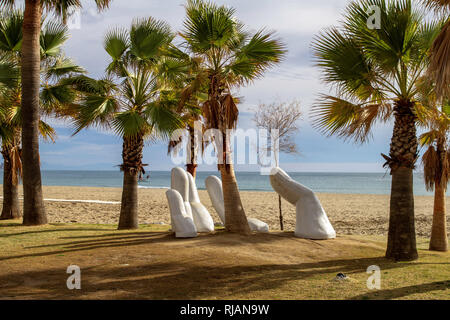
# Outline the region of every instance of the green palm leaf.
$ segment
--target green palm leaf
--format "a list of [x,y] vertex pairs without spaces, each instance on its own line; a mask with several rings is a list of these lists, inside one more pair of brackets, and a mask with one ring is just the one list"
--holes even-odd
[[87,72],[83,68],[75,64],[71,59],[61,57],[55,60],[54,63],[48,66],[45,71],[45,76],[47,80],[52,79],[58,79],[64,76],[69,76],[73,74],[81,74]]
[[141,61],[145,63],[152,62],[156,57],[160,55],[162,49],[170,44],[174,37],[170,27],[166,22],[150,18],[144,19],[137,19],[133,21],[130,32],[130,53],[134,58],[134,60]]
[[76,116],[73,121],[73,124],[75,128],[74,134],[76,134],[85,128],[92,126],[97,126],[106,128],[110,128],[110,123],[113,118],[115,113],[119,110],[119,106],[117,100],[112,96],[92,95],[88,95],[80,105],[76,105],[73,107],[76,114]]
[[68,27],[60,23],[53,21],[49,21],[45,23],[40,37],[41,53],[42,57],[53,57],[59,55],[61,48],[65,41],[69,39]]
[[203,53],[215,47],[222,47],[227,44],[235,42],[237,35],[236,31],[238,26],[237,22],[234,18],[235,9],[217,5],[211,2],[207,2],[195,0],[189,0],[186,5],[186,12],[187,18],[184,22],[184,27],[185,31],[181,34],[195,52]]
[[11,52],[19,53],[21,49],[22,37],[23,13],[17,9],[12,11],[2,11],[0,18],[0,50],[6,52],[13,53]]
[[17,89],[19,85],[20,79],[20,70],[16,64],[14,63],[0,63],[0,86],[4,86],[9,89]]
[[129,138],[134,138],[148,134],[151,130],[149,124],[146,120],[138,110],[127,110],[125,111],[116,113],[114,117],[111,122],[112,124],[112,128],[117,135],[122,137]]
[[237,50],[235,60],[228,67],[233,73],[241,78],[245,82],[249,82],[262,76],[265,70],[282,61],[282,58],[286,52],[285,47],[280,41],[280,40],[273,37],[274,33],[270,32],[265,34],[264,30],[260,30],[250,39],[248,43],[242,46]]
[[109,31],[105,37],[104,43],[104,47],[106,51],[112,59],[111,63],[107,66],[107,72],[111,73],[115,73],[121,75],[124,73],[122,63],[123,65],[124,54],[129,47],[129,43],[128,34],[126,30],[121,28],[117,28]]

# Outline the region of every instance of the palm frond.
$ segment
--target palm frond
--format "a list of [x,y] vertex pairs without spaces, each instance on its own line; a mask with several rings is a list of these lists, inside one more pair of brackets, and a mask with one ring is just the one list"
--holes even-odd
[[108,53],[112,60],[107,67],[107,72],[111,73],[115,73],[121,75],[123,74],[123,63],[124,55],[126,51],[130,46],[128,34],[126,30],[122,28],[117,28],[109,31],[105,37],[104,44],[104,50]]
[[142,117],[140,113],[136,110],[128,110],[116,113],[111,121],[111,126],[117,136],[128,138],[134,138],[141,137],[148,133],[151,129],[146,119]]
[[254,34],[251,38],[248,43],[240,47],[236,54],[235,61],[228,66],[234,73],[242,78],[244,82],[250,82],[262,76],[267,69],[281,62],[287,51],[285,46],[280,39],[274,38],[274,32],[265,32],[263,29]]
[[178,114],[159,101],[154,102],[145,107],[144,115],[151,127],[150,138],[159,139],[163,139],[167,140],[174,131],[181,128],[184,128],[184,123]]
[[0,50],[9,53],[19,53],[21,49],[22,37],[23,14],[21,10],[13,10],[5,12],[3,10],[0,15]]
[[52,126],[47,123],[41,120],[40,119],[39,126],[39,131],[42,138],[47,141],[51,141],[54,143],[56,139],[56,132]]
[[185,6],[186,12],[186,18],[183,24],[185,29],[181,34],[193,52],[204,53],[215,47],[219,48],[226,44],[230,44],[236,42],[238,22],[234,18],[235,9],[230,7],[223,6],[219,6],[213,3],[199,0],[188,0]]
[[92,95],[88,95],[81,104],[73,106],[76,116],[73,121],[73,124],[75,128],[74,134],[76,134],[86,127],[95,126],[109,128],[112,120],[114,119],[115,113],[120,109],[117,100],[112,96]]
[[378,121],[386,121],[392,116],[392,109],[390,104],[384,103],[353,103],[344,99],[327,95],[323,95],[316,103],[313,107],[311,113],[314,127],[324,134],[329,136],[334,135],[347,139],[352,138],[357,142],[362,143],[367,142],[371,135],[371,131],[374,125]]
[[431,145],[424,154],[422,158],[422,162],[424,169],[424,178],[427,190],[433,191],[435,184],[442,184],[446,190],[447,188],[447,184],[449,180],[450,176],[450,167],[447,149],[440,155],[435,146]]
[[10,9],[15,5],[16,1],[14,0],[0,0],[0,7]]
[[77,92],[71,87],[63,83],[59,83],[54,85],[48,85],[43,87],[40,94],[41,108],[42,112],[46,113],[47,115],[56,114],[60,115],[66,113],[63,111],[66,106],[75,102],[77,97]]
[[18,66],[14,63],[0,63],[0,86],[3,86],[9,89],[17,89],[19,85],[20,79],[20,71]]
[[341,94],[355,95],[362,100],[377,98],[382,98],[384,95],[382,88],[379,88],[378,82],[380,77],[379,72],[367,56],[365,52],[356,39],[339,31],[337,28],[332,28],[318,36],[313,44],[316,65],[321,69],[323,81],[337,86],[340,90]]
[[45,71],[45,76],[47,80],[54,79],[58,79],[64,76],[70,76],[76,74],[81,74],[87,72],[83,68],[77,65],[70,59],[64,57],[60,57],[55,60],[52,64],[47,67]]
[[40,37],[41,53],[42,57],[53,57],[59,55],[62,45],[68,40],[69,36],[68,27],[62,24],[55,21],[47,21],[42,29]]
[[145,63],[152,63],[157,56],[161,55],[162,49],[170,44],[174,37],[171,27],[164,21],[155,19],[150,17],[145,19],[135,19],[131,27],[129,35],[130,39],[130,54],[137,59]]
[[450,19],[448,19],[440,34],[436,38],[431,48],[429,72],[436,84],[436,93],[438,97],[446,97],[450,96]]
[[446,10],[450,10],[450,0],[422,0],[426,6],[428,8],[434,10],[438,12],[442,12]]
[[[46,10],[54,13],[57,17],[61,17],[64,23],[65,23],[72,9],[78,9],[82,8],[82,2],[79,0],[42,0],[43,5]],[[112,1],[113,0],[95,0],[96,5],[98,10],[101,11],[107,9]],[[7,2],[14,2],[14,0],[4,0]]]

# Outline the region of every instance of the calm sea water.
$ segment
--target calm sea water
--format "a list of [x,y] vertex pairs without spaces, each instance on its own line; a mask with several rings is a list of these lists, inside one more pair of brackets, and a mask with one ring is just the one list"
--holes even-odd
[[[290,173],[292,178],[317,192],[330,193],[373,194],[389,194],[391,177],[389,174],[379,173]],[[81,186],[104,187],[122,187],[122,174],[118,171],[42,171],[43,185],[54,186]],[[257,172],[237,172],[236,175],[240,190],[267,191],[272,191],[268,176],[261,175]],[[158,188],[170,186],[170,172],[161,172],[155,171],[150,173],[150,178],[139,183],[140,187],[145,188]],[[414,177],[414,190],[416,195],[432,195],[432,193],[426,191],[424,185],[422,174],[416,173]],[[210,175],[215,175],[220,176],[218,172],[198,172],[197,183],[199,189],[204,189],[204,179]]]

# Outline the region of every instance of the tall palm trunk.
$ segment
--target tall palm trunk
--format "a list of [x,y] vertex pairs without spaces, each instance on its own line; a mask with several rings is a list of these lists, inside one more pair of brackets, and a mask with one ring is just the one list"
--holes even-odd
[[242,203],[237,182],[235,175],[234,168],[232,164],[232,158],[227,134],[223,134],[223,158],[225,163],[218,165],[221,173],[225,214],[225,227],[227,231],[242,234],[250,234],[251,232],[245,212]]
[[237,122],[238,110],[230,110],[229,106],[224,105],[224,101],[221,97],[225,90],[225,85],[221,83],[220,76],[214,75],[210,75],[209,101],[208,102],[211,106],[212,114],[208,115],[207,120],[214,129],[218,129],[222,137],[221,153],[218,154],[218,167],[221,173],[225,215],[225,229],[229,232],[233,232],[243,234],[250,234],[251,232],[245,212],[241,200],[232,162],[232,157],[229,138],[227,133],[228,129],[234,128]]
[[189,155],[190,159],[189,158],[189,163],[186,164],[186,170],[195,178],[196,178],[197,164],[197,153],[194,128],[189,125],[188,127],[190,138],[190,151]]
[[447,225],[446,218],[445,195],[445,187],[440,183],[436,183],[435,186],[433,217],[431,236],[429,247],[430,250],[441,251],[447,251],[448,249]]
[[123,149],[122,153],[123,161],[121,168],[124,173],[121,208],[118,230],[129,229],[138,229],[138,182],[139,176],[143,169],[142,158],[144,142],[142,137],[137,137],[135,138],[124,138],[123,143]]
[[18,182],[13,179],[13,168],[11,156],[11,147],[4,145],[2,147],[2,153],[4,160],[3,185],[3,206],[1,215],[0,220],[19,219],[22,215],[19,206],[18,190],[19,186]]
[[225,213],[225,227],[227,231],[232,232],[243,234],[249,234],[251,233],[245,213],[241,200],[238,187],[237,182],[234,171],[233,165],[229,164],[228,166],[224,165],[221,165],[220,170],[221,173]]
[[[433,216],[431,236],[429,247],[430,250],[441,251],[448,251],[447,223],[446,220],[446,208],[445,201],[446,183],[441,179],[436,179],[435,186]],[[438,166],[441,177],[443,176],[447,160],[445,147],[446,145],[446,139],[438,139],[437,144],[437,153],[439,164]]]
[[22,56],[21,78],[22,80],[22,113],[23,119],[22,136],[23,158],[23,177],[24,205],[23,212],[24,216],[23,225],[39,225],[46,224],[47,222],[43,200],[39,153],[39,100],[40,78],[40,32],[42,11],[40,0],[26,0],[23,27]]
[[391,169],[392,180],[390,206],[389,227],[386,257],[399,261],[408,261],[417,259],[418,255],[416,245],[416,240],[414,214],[413,173],[413,171],[417,157],[417,149],[418,145],[415,125],[416,117],[413,112],[414,103],[408,100],[397,100],[394,107],[395,122],[389,157],[385,156]]

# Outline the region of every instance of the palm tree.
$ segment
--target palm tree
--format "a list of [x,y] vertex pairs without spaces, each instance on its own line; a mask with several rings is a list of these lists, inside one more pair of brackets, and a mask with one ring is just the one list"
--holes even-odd
[[422,162],[424,169],[424,177],[427,190],[434,191],[434,203],[432,228],[429,249],[437,251],[448,251],[448,245],[445,196],[450,176],[450,149],[448,143],[448,134],[450,127],[450,101],[446,100],[440,109],[436,107],[438,99],[435,91],[435,87],[427,78],[423,78],[420,87],[419,101],[423,108],[419,109],[418,116],[420,126],[427,130],[419,138],[420,146],[427,148],[426,152],[422,155]]
[[447,21],[442,28],[440,34],[435,40],[431,49],[431,62],[429,68],[429,72],[433,77],[433,79],[436,84],[435,90],[438,98],[441,98],[445,96],[450,96],[450,20],[449,16],[450,10],[450,0],[423,0],[427,7],[433,10],[437,13],[446,16]]
[[220,131],[222,136],[222,145],[219,153],[218,166],[221,173],[224,196],[226,229],[231,232],[246,234],[250,233],[246,217],[240,197],[237,183],[231,161],[231,152],[228,139],[227,131],[236,128],[239,112],[232,94],[232,89],[251,82],[256,79],[261,77],[265,71],[275,64],[279,63],[285,53],[284,45],[278,40],[274,38],[274,34],[261,30],[253,34],[243,30],[245,26],[234,17],[235,9],[199,0],[188,0],[186,7],[186,18],[184,22],[184,29],[181,35],[184,40],[184,44],[191,56],[199,59],[199,71],[191,85],[194,86],[206,81],[208,88],[208,99],[203,105],[203,115],[207,129],[216,129]]
[[166,99],[158,99],[165,89],[158,79],[159,75],[155,71],[164,47],[168,46],[174,37],[169,27],[166,23],[151,18],[134,21],[130,30],[114,29],[106,35],[104,46],[111,59],[106,71],[110,78],[96,81],[81,77],[79,83],[83,88],[78,89],[90,92],[80,106],[76,107],[75,117],[76,133],[85,128],[92,125],[103,126],[111,129],[123,139],[123,145],[122,154],[123,162],[120,167],[124,173],[121,209],[119,223],[119,229],[133,229],[138,228],[138,179],[144,171],[146,165],[142,163],[144,140],[149,139],[167,138],[173,130],[181,127],[181,123],[176,114],[164,103]]
[[19,219],[21,216],[21,212],[19,207],[18,188],[18,176],[21,172],[21,152],[20,147],[16,141],[17,137],[17,131],[12,127],[7,119],[7,115],[3,113],[3,109],[0,122],[0,137],[2,145],[2,149],[1,152],[4,160],[3,165],[3,200],[2,211],[0,216],[0,220]]
[[[23,182],[24,196],[23,225],[37,225],[46,224],[47,220],[43,201],[39,154],[39,128],[40,108],[39,104],[40,84],[40,36],[42,15],[44,10],[54,13],[65,18],[70,8],[81,8],[81,0],[25,0],[25,7],[23,29],[23,36],[21,52],[22,66],[21,70],[22,76],[22,96],[21,100],[23,111],[22,144],[23,152]],[[99,10],[107,8],[111,1],[109,0],[94,0]],[[0,6],[10,9],[14,6],[16,0],[0,0]]]
[[[334,85],[337,95],[324,95],[313,108],[313,116],[316,127],[328,134],[335,134],[344,138],[353,138],[358,142],[366,142],[371,135],[371,130],[377,121],[386,122],[393,118],[394,126],[389,156],[382,155],[387,161],[385,165],[390,167],[392,178],[388,240],[386,257],[398,260],[413,260],[418,258],[415,233],[413,185],[413,171],[418,155],[418,144],[416,134],[416,105],[417,81],[427,68],[427,52],[439,31],[439,23],[424,23],[422,12],[413,6],[410,0],[399,0],[388,2],[384,0],[362,0],[352,2],[346,9],[345,20],[340,28],[332,28],[318,36],[313,45],[317,63],[322,71],[324,82]],[[381,9],[381,29],[371,29],[368,23],[371,5]]]
[[422,145],[428,147],[422,158],[424,169],[424,175],[427,189],[432,191],[434,188],[434,203],[432,229],[429,249],[439,251],[448,251],[448,241],[446,223],[446,216],[445,195],[450,175],[449,172],[450,161],[448,141],[447,136],[450,123],[449,111],[450,105],[448,102],[446,108],[447,112],[440,111],[436,111],[430,120],[430,131],[421,135],[420,140]]
[[[1,219],[10,219],[19,218],[21,215],[18,203],[18,178],[22,173],[22,157],[21,138],[22,116],[21,99],[22,83],[20,78],[23,13],[19,11],[7,12],[2,11],[0,15],[0,52],[2,56],[0,63],[0,84],[2,88],[2,96],[0,100],[0,107],[2,111],[2,125],[9,128],[2,137],[2,154],[4,158],[4,199]],[[41,54],[41,73],[43,81],[40,101],[42,106],[41,115],[54,115],[63,104],[71,103],[76,95],[70,86],[60,83],[66,78],[84,71],[62,55],[61,47],[68,38],[68,31],[66,27],[52,21],[43,23],[40,40]],[[44,139],[54,141],[55,132],[49,125],[40,120],[39,125],[39,132]]]

